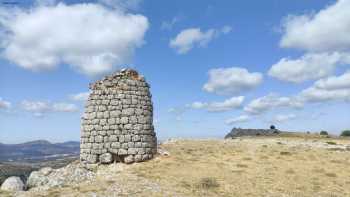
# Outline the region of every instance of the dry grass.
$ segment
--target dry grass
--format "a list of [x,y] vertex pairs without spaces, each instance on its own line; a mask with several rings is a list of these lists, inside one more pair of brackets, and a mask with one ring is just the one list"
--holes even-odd
[[14,196],[12,195],[8,192],[0,190],[0,196],[3,197],[9,197]]
[[[326,138],[312,136],[312,137],[289,136],[280,138],[250,138],[222,141],[224,140],[187,140],[166,144],[162,146],[171,153],[171,157],[158,158],[132,169],[138,175],[154,181],[165,187],[171,188],[181,195],[188,196],[307,196],[350,196],[350,151],[329,151],[329,149],[303,145],[307,143],[318,143],[329,144]],[[210,190],[198,187],[198,183],[209,177],[218,184]],[[350,144],[347,139],[333,139],[334,144]]]
[[298,197],[306,197],[350,196],[350,152],[340,146],[350,145],[349,139],[331,139],[336,145],[329,145],[329,139],[312,135],[307,136],[293,136],[248,138],[229,140],[182,140],[160,145],[169,152],[171,156],[159,156],[151,161],[125,166],[123,170],[114,170],[114,167],[107,167],[99,168],[97,179],[90,183],[81,183],[75,186],[69,186],[62,188],[51,189],[45,193],[32,193],[32,196],[95,196],[144,196],[235,196]]

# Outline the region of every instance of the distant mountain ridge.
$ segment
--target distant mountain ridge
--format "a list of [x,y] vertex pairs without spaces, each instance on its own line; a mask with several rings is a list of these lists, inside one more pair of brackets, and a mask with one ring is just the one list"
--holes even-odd
[[17,144],[6,144],[0,143],[0,161],[12,161],[35,160],[42,160],[46,158],[59,157],[73,155],[78,155],[80,150],[80,142],[76,141],[71,141],[60,143],[52,143],[46,140],[34,140],[36,141],[31,141],[23,143]]

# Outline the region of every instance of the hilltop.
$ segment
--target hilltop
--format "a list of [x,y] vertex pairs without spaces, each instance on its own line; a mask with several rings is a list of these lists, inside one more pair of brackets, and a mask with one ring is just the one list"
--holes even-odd
[[[145,162],[128,165],[124,164],[100,165],[94,170],[95,178],[59,187],[54,187],[47,190],[33,189],[29,191],[16,193],[16,196],[350,196],[349,184],[350,170],[350,140],[345,138],[329,138],[313,136],[275,136],[273,137],[244,137],[227,140],[173,140],[160,145],[160,149],[168,151],[170,155],[158,155],[155,159]],[[2,195],[9,194],[3,192]]]

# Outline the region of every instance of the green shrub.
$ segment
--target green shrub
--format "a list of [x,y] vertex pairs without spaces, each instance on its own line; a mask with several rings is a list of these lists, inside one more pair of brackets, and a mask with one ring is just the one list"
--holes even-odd
[[271,130],[275,130],[277,128],[273,125],[271,125],[270,128]]
[[344,130],[343,132],[342,130],[341,136],[345,137],[349,137],[350,135],[350,130]]
[[322,131],[321,130],[320,135],[328,135],[328,132],[326,131]]
[[336,145],[338,143],[331,141],[327,141],[326,143],[330,145]]

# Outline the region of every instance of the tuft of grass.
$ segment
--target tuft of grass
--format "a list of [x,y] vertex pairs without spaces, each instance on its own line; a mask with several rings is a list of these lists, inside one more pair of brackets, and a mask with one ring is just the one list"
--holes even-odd
[[338,176],[334,173],[325,173],[326,176],[331,177],[336,177]]
[[279,153],[281,154],[279,155],[283,155],[288,156],[293,154],[291,152],[283,151]]
[[331,141],[327,141],[326,143],[330,145],[336,145],[338,143]]
[[217,180],[216,178],[212,177],[203,177],[205,178],[201,178],[200,182],[199,180],[198,186],[199,188],[208,190],[213,189],[220,187],[220,185]]
[[285,173],[290,174],[295,174],[295,171],[293,169],[289,169],[285,171],[287,172]]
[[238,164],[235,166],[242,168],[247,168],[249,166],[245,164]]

